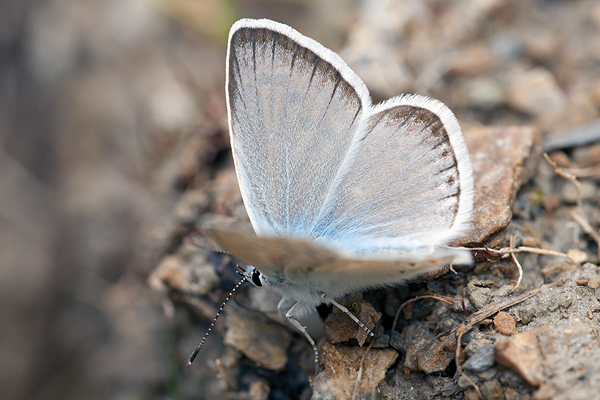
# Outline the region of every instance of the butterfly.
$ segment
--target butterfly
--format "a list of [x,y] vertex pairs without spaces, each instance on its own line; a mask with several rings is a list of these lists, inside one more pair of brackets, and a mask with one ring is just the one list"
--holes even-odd
[[472,263],[469,251],[444,246],[468,231],[473,207],[473,185],[472,168],[467,148],[458,123],[452,112],[440,101],[417,95],[400,95],[374,106],[365,85],[337,54],[286,25],[269,20],[241,19],[232,26],[228,43],[226,91],[231,150],[241,193],[254,233],[215,225],[205,227],[206,234],[224,250],[249,265],[244,278],[255,285],[269,288],[282,296],[278,307],[292,324],[306,336],[317,355],[315,343],[298,320],[325,302],[345,309],[335,299],[356,292],[399,284],[442,265]]

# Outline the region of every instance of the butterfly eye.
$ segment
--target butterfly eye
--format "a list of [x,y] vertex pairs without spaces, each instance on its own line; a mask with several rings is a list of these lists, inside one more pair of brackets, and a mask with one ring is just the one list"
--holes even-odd
[[254,270],[251,278],[253,283],[258,287],[263,286],[262,282],[260,278],[261,273],[257,270]]

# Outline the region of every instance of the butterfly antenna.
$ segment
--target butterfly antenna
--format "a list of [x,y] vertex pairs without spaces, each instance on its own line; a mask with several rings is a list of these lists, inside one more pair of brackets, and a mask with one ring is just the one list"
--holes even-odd
[[197,348],[193,352],[188,360],[187,367],[190,367],[192,363],[196,357],[203,346],[208,336],[215,324],[218,318],[223,310],[225,305],[229,300],[235,292],[243,283],[247,281],[248,273],[244,273],[242,278],[235,286],[228,295],[222,304],[220,308],[216,314],[212,322]]
[[183,241],[192,245],[198,248],[211,252],[219,254],[231,255],[229,252],[219,249],[214,248],[206,245],[205,243],[198,240],[196,238],[187,236],[183,238]]
[[248,274],[247,270],[245,270],[238,264],[236,264],[237,270],[236,268],[236,273],[241,276],[247,276]]

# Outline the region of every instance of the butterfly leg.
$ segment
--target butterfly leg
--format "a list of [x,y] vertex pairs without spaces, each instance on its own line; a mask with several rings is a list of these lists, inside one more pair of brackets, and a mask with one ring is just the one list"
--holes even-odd
[[319,366],[319,358],[318,349],[315,342],[306,330],[306,327],[301,324],[298,320],[294,318],[294,314],[298,312],[303,307],[297,303],[290,308],[286,314],[286,317],[290,323],[304,335],[311,345],[314,353],[315,359],[314,357],[315,365],[315,376],[318,372]]
[[280,318],[287,317],[285,311],[289,310],[296,302],[296,301],[288,297],[282,297],[277,306],[279,312]]
[[321,297],[327,302],[329,302],[338,308],[338,309],[346,314],[364,330],[368,333],[369,336],[374,337],[374,333],[367,327],[354,315],[344,306],[339,303],[325,294],[321,294]]

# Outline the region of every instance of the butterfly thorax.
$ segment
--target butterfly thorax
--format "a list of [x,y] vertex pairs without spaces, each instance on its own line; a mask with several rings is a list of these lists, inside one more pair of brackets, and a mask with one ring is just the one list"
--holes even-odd
[[287,308],[295,304],[300,308],[306,310],[301,314],[307,314],[315,310],[318,305],[324,303],[323,296],[325,293],[321,288],[317,287],[309,280],[301,278],[297,279],[286,277],[281,273],[276,271],[267,276],[253,267],[249,266],[252,270],[249,275],[248,279],[253,285],[261,287],[266,287],[282,296],[279,309],[282,305]]

